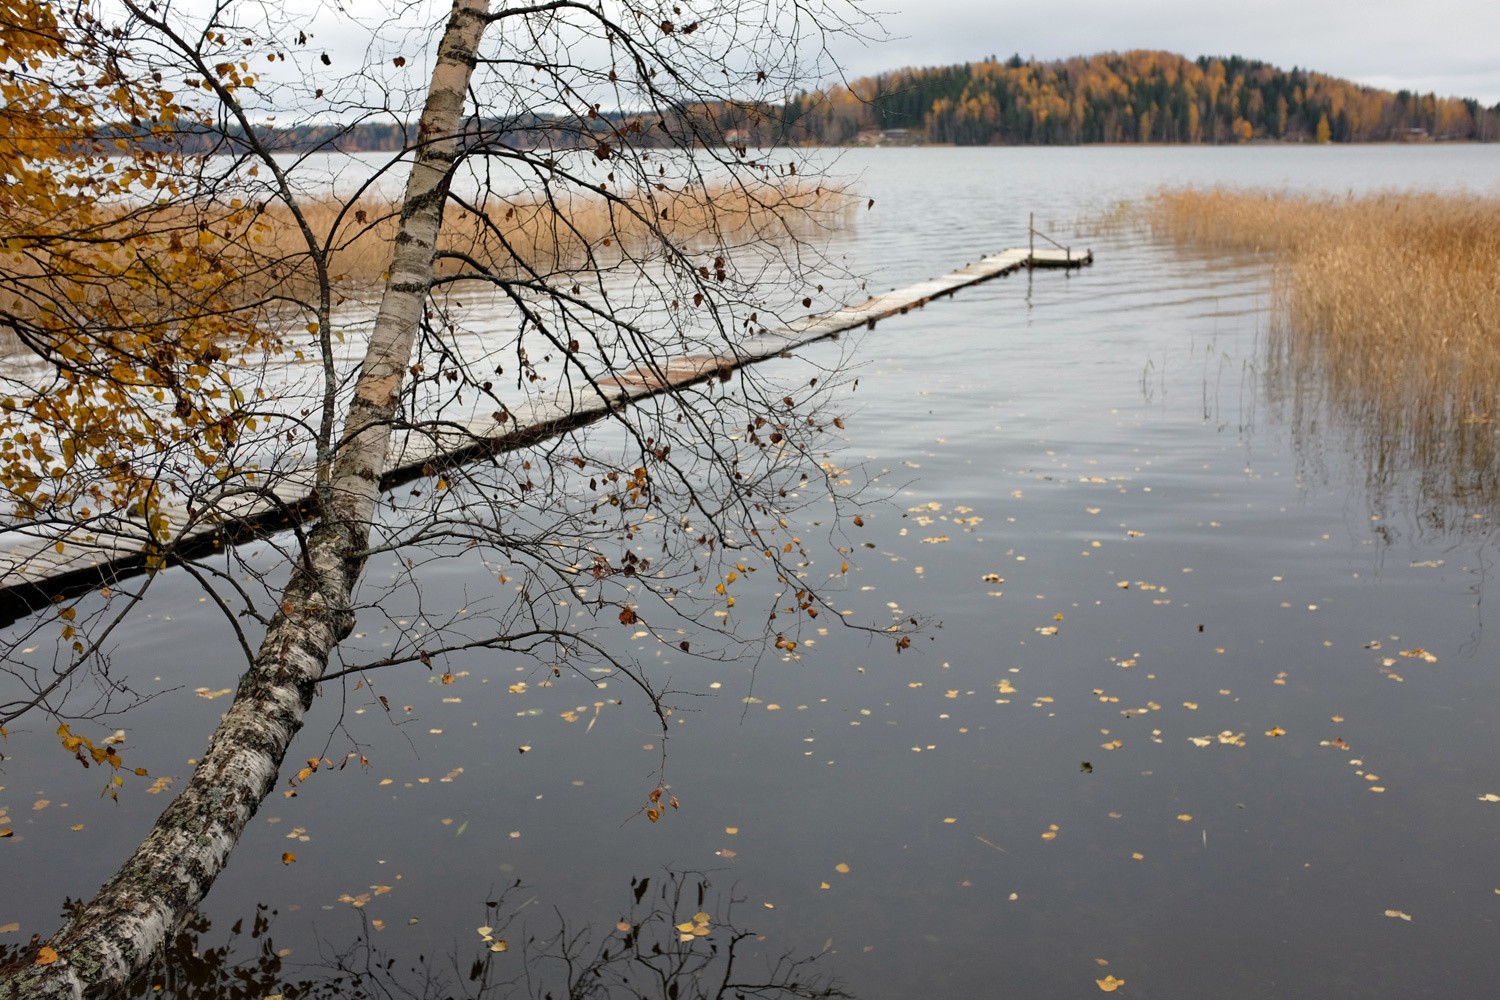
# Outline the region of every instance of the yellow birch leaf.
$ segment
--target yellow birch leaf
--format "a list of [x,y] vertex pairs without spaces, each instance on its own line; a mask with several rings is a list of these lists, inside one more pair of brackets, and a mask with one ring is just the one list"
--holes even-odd
[[1111,974],[1102,979],[1096,980],[1096,983],[1101,991],[1106,992],[1115,992],[1119,987],[1124,986],[1126,981],[1122,979],[1118,979]]
[[57,951],[50,947],[44,946],[38,950],[37,957],[35,961],[35,965],[49,965],[58,961],[59,957]]

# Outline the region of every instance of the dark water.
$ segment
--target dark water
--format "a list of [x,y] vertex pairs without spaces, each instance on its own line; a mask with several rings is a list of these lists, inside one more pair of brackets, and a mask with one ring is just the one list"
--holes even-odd
[[[1178,253],[1110,220],[1117,206],[1161,184],[1233,183],[1333,190],[1500,184],[1500,148],[1353,149],[888,150],[849,154],[840,163],[875,200],[846,247],[875,288],[899,286],[1024,240],[1027,212],[1061,241],[1096,250],[1093,269],[999,280],[882,326],[857,341],[841,462],[877,475],[842,604],[861,622],[912,614],[929,622],[905,654],[834,625],[795,655],[713,665],[639,649],[649,674],[682,693],[666,739],[644,703],[616,677],[549,679],[531,663],[487,652],[454,662],[450,687],[418,669],[379,678],[393,721],[361,690],[322,696],[292,757],[343,756],[353,738],[371,763],[313,775],[296,798],[271,798],[207,903],[200,950],[230,942],[233,957],[255,959],[250,919],[259,904],[276,911],[263,957],[289,979],[312,977],[365,935],[420,996],[420,974],[445,978],[461,996],[475,957],[489,955],[495,977],[520,976],[526,957],[590,926],[597,946],[636,905],[631,879],[651,877],[645,907],[672,871],[697,872],[677,916],[707,910],[725,949],[724,920],[756,933],[738,946],[744,968],[791,952],[859,997],[1085,997],[1112,975],[1129,997],[1481,997],[1500,970],[1500,801],[1500,659],[1486,614],[1497,593],[1489,516],[1442,528],[1365,491],[1366,473],[1342,448],[1336,420],[1300,451],[1265,379],[1266,266]],[[0,808],[17,835],[0,843],[2,945],[52,930],[62,898],[89,895],[147,828],[162,802],[136,780],[117,805],[34,724],[10,733],[0,776]],[[193,695],[232,686],[222,624],[189,582],[166,575],[115,654],[116,671],[162,696],[128,716],[131,762],[183,776],[226,700]],[[461,605],[494,580],[452,572],[423,582],[428,607]],[[638,814],[646,794],[664,779],[683,806],[653,826]],[[514,914],[507,953],[488,953],[477,929]],[[807,364],[833,361],[847,343],[808,351]],[[370,622],[362,642],[378,650],[382,624]],[[812,506],[806,533],[830,531]]]

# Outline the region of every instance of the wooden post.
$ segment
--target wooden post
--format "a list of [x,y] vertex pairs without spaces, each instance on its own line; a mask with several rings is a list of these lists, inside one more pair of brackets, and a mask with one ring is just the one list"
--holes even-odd
[[1029,268],[1036,259],[1036,213],[1032,212],[1026,215],[1026,264]]

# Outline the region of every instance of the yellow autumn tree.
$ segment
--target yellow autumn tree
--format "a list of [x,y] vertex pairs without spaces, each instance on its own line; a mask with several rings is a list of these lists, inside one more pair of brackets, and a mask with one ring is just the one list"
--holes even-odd
[[204,141],[217,127],[201,102],[183,103],[184,90],[229,96],[256,83],[237,39],[211,35],[196,66],[142,57],[130,32],[106,26],[89,5],[6,0],[0,8],[0,170],[10,181],[0,189],[0,214],[8,221],[0,259],[0,347],[30,356],[34,364],[0,386],[0,510],[25,522],[106,529],[127,519],[151,536],[165,541],[169,530],[160,510],[169,496],[232,477],[244,435],[256,429],[251,403],[233,382],[240,357],[276,346],[265,319],[274,310],[266,293],[296,265],[260,250],[272,227],[263,211],[235,195],[228,168],[210,166]]

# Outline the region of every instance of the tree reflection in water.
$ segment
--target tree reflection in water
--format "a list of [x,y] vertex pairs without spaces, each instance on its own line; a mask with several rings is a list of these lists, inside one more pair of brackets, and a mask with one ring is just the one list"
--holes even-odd
[[[483,931],[472,944],[457,944],[446,958],[392,956],[373,945],[368,920],[352,943],[339,947],[320,939],[318,960],[308,963],[281,956],[272,936],[278,911],[261,903],[250,917],[236,921],[220,944],[211,944],[212,922],[198,913],[172,937],[167,950],[132,985],[128,997],[173,1000],[483,1000],[577,1000],[611,998],[650,1000],[721,1000],[849,997],[834,978],[812,967],[822,955],[760,954],[756,933],[735,925],[733,910],[740,900],[717,890],[704,872],[667,872],[662,876],[633,878],[625,917],[604,925],[570,925],[561,913],[545,933],[521,920],[534,898],[519,881],[483,906]],[[0,947],[0,968],[34,960],[34,945]]]

